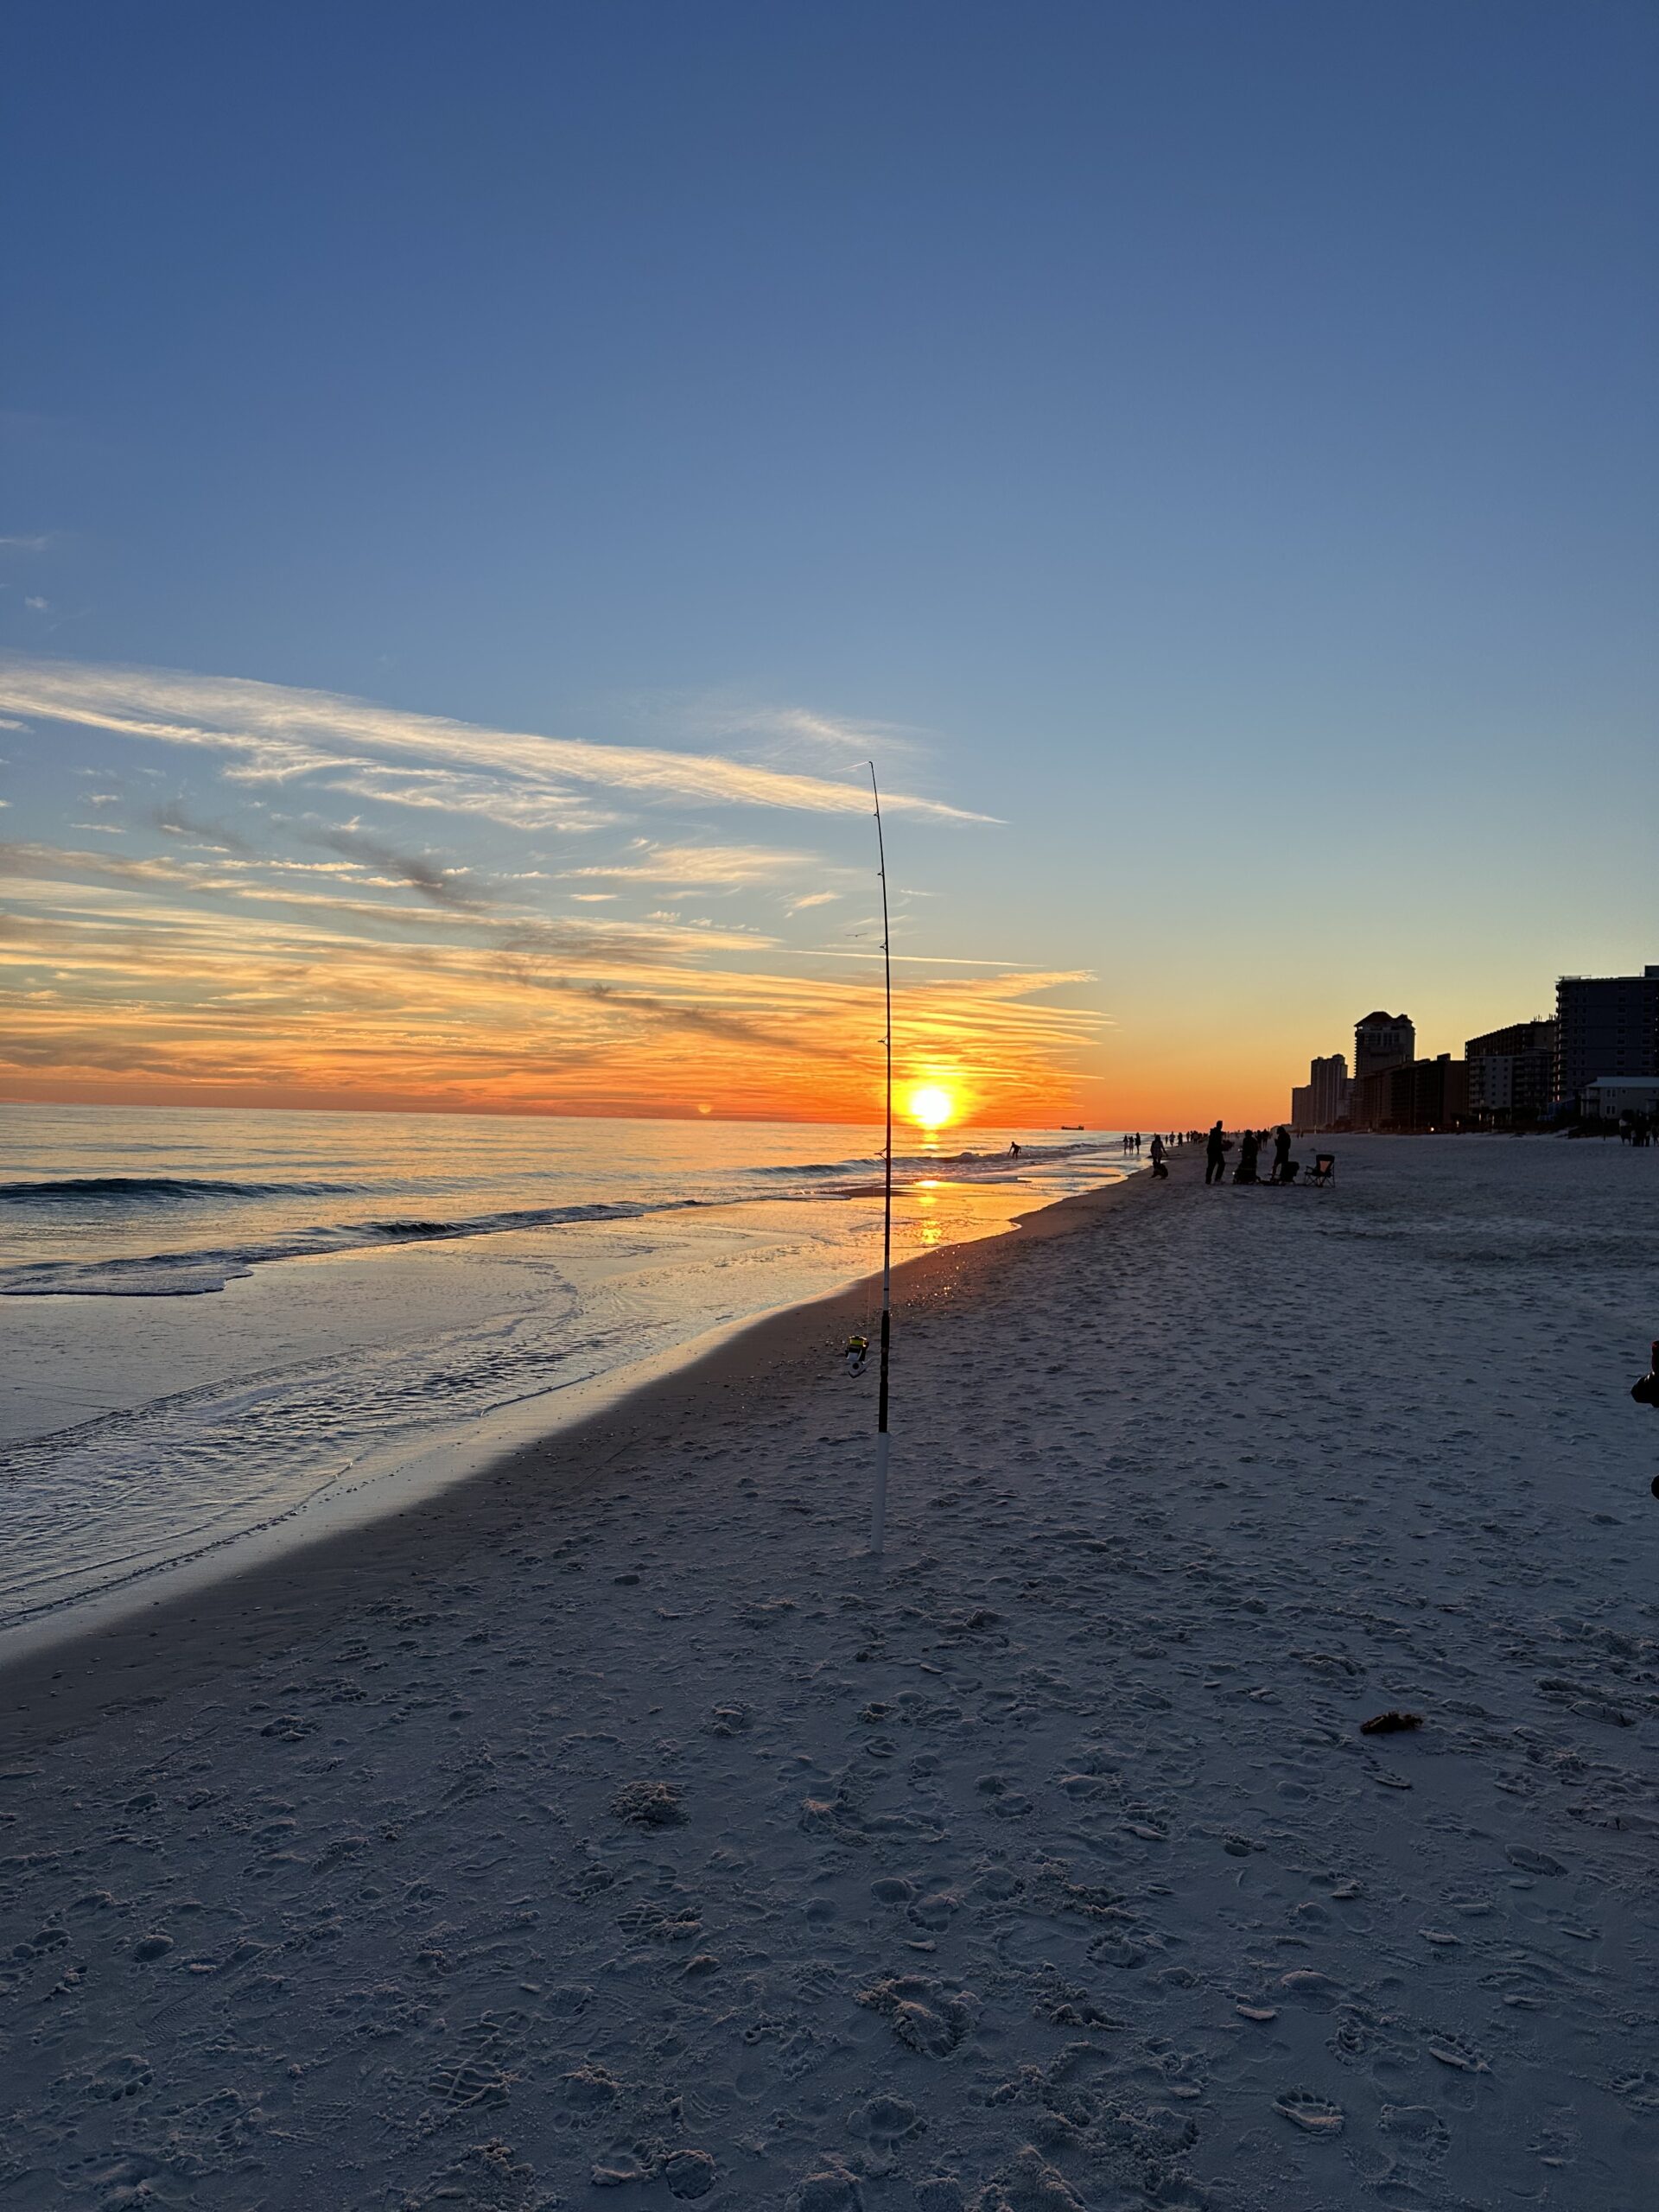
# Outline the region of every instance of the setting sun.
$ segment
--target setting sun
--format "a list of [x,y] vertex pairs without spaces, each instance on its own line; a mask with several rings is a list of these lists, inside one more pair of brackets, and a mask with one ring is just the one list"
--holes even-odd
[[925,1085],[912,1090],[908,1097],[907,1110],[912,1119],[928,1130],[937,1129],[953,1119],[956,1110],[955,1101],[950,1092],[937,1085]]

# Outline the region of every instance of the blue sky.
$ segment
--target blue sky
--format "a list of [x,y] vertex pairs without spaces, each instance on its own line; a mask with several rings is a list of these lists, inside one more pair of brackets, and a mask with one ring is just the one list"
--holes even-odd
[[[1026,1002],[1081,1017],[1053,1048],[1057,1107],[1103,1121],[1281,1111],[1284,1084],[1375,1002],[1409,1007],[1430,1050],[1546,1006],[1555,973],[1659,958],[1651,779],[1656,664],[1656,16],[1630,5],[856,5],[87,7],[13,13],[6,56],[10,271],[0,642],[26,666],[56,661],[54,715],[10,712],[3,832],[41,849],[178,857],[145,779],[231,855],[295,870],[326,833],[388,850],[493,884],[502,925],[569,918],[577,868],[622,868],[642,850],[791,854],[705,881],[696,915],[672,886],[615,876],[607,919],[766,937],[701,962],[699,991],[747,990],[754,970],[856,976],[861,823],[714,787],[618,798],[534,830],[468,804],[414,809],[392,777],[226,781],[227,752],[98,728],[111,665],[344,695],[486,730],[717,757],[834,780],[873,745],[896,787],[994,823],[918,812],[898,844],[907,949],[1057,980]],[[124,1080],[194,1080],[163,1020],[149,1054],[136,1025]],[[74,1022],[52,1017],[29,1081],[77,1067]],[[38,943],[20,988],[85,995]],[[239,902],[206,874],[168,889],[232,921]]]

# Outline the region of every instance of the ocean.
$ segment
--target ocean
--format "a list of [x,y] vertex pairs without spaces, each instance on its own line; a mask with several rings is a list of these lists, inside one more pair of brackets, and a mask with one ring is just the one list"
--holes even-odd
[[[366,1512],[414,1467],[453,1468],[455,1452],[549,1430],[595,1385],[625,1386],[629,1376],[721,1329],[867,1276],[880,1262],[880,1131],[837,1125],[2,1105],[0,1117],[0,1637],[99,1602],[128,1601],[170,1570],[237,1565],[251,1545],[303,1537],[345,1496]],[[1116,1132],[1034,1135],[977,1130],[896,1138],[895,1255],[1001,1232],[1019,1212],[1131,1173]]]

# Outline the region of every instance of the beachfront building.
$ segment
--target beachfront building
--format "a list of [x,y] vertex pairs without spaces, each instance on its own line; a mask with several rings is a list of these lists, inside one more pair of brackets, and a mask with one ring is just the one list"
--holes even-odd
[[1471,1118],[1484,1127],[1497,1128],[1527,1125],[1546,1116],[1554,1100],[1558,1028],[1555,1021],[1540,1016],[1468,1039],[1465,1046],[1468,1070],[1468,1109]]
[[1394,1015],[1376,1010],[1358,1020],[1355,1029],[1354,1083],[1358,1084],[1369,1077],[1413,1061],[1415,1055],[1415,1027],[1407,1014]]
[[1659,1114],[1659,1078],[1611,1077],[1587,1085],[1581,1095],[1582,1110],[1586,1118],[1616,1124],[1627,1116],[1640,1116],[1651,1119]]
[[1340,1052],[1311,1060],[1308,1084],[1292,1087],[1290,1125],[1300,1131],[1331,1130],[1348,1116],[1351,1086],[1345,1056]]
[[1313,1059],[1310,1067],[1310,1086],[1316,1128],[1329,1129],[1347,1117],[1351,1087],[1344,1054],[1339,1052]]
[[1467,1063],[1446,1052],[1430,1059],[1413,1060],[1354,1079],[1349,1118],[1355,1129],[1395,1133],[1427,1133],[1456,1129],[1468,1118]]
[[1640,975],[1608,977],[1563,976],[1558,980],[1554,1099],[1559,1103],[1582,1111],[1584,1094],[1589,1086],[1613,1077],[1659,1078],[1659,965],[1648,965]]

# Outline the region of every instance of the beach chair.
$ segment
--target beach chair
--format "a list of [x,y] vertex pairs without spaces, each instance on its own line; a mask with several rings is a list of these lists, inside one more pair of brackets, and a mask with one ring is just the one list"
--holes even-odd
[[1308,1185],[1323,1186],[1334,1184],[1335,1173],[1335,1155],[1328,1153],[1318,1153],[1315,1157],[1313,1168],[1307,1179]]

